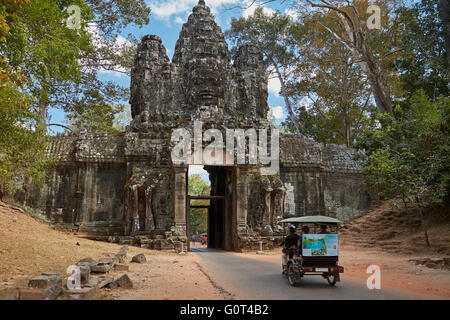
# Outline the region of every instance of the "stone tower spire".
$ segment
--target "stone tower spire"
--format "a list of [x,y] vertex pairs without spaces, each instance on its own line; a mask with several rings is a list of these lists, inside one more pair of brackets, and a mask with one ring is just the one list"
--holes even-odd
[[191,122],[201,119],[205,125],[228,127],[238,126],[242,128],[256,125],[256,121],[265,121],[269,107],[267,103],[267,84],[266,71],[261,53],[254,47],[246,45],[239,48],[232,59],[223,32],[216,22],[204,0],[200,0],[183,26],[176,44],[172,61],[168,58],[160,37],[151,35],[143,37],[138,49],[131,79],[131,101],[133,121],[131,126],[134,131],[143,134],[160,136],[162,132],[169,132],[159,127],[178,126],[178,121]]
[[188,18],[188,22],[183,25],[179,38],[176,44],[172,63],[177,66],[183,79],[183,84],[185,88],[185,95],[186,108],[195,111],[203,107],[210,107],[220,111],[224,108],[224,80],[226,76],[226,70],[231,68],[231,59],[229,50],[223,34],[221,28],[217,25],[209,7],[206,6],[204,1],[199,1]]

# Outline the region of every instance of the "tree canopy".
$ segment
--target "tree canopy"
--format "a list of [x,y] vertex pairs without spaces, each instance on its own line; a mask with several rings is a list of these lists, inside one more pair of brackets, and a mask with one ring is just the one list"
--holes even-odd
[[[129,97],[129,88],[123,88],[113,83],[99,80],[98,75],[99,70],[112,70],[125,73],[130,71],[137,41],[131,36],[128,40],[118,35],[127,25],[134,24],[140,27],[148,23],[150,10],[144,0],[111,0],[107,1],[89,0],[4,0],[0,5],[0,127],[0,184],[8,186],[13,176],[33,176],[42,170],[47,159],[45,152],[49,108],[56,108],[66,111],[72,130],[112,131],[115,115],[124,111],[124,103]],[[70,25],[75,5],[80,15],[76,27]]]

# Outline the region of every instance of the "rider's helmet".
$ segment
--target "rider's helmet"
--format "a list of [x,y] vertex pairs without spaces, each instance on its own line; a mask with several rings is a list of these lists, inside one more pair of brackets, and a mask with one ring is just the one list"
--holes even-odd
[[292,233],[294,233],[296,230],[296,226],[294,225],[290,225],[289,227],[289,231]]

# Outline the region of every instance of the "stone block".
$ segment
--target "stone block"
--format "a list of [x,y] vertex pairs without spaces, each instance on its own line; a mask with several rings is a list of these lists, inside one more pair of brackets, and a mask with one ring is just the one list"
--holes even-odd
[[129,266],[125,264],[114,264],[114,271],[129,271]]
[[133,287],[133,285],[132,281],[127,274],[123,274],[114,280],[109,286],[111,288],[121,288],[128,289]]
[[110,271],[112,267],[112,265],[108,263],[100,262],[99,262],[95,265],[91,266],[91,272],[94,273],[106,273]]
[[97,264],[97,261],[90,257],[82,259],[79,261],[78,261],[76,265],[83,264],[91,266]]
[[125,262],[126,254],[127,256],[128,245],[126,245],[122,247],[120,251],[116,254],[116,258],[119,263],[123,263]]
[[99,277],[99,281],[97,287],[99,288],[103,288],[107,286],[113,282],[114,278],[112,277],[105,277],[103,278]]
[[63,290],[61,286],[56,285],[54,286],[49,287],[45,289],[44,290],[44,295],[45,299],[49,300],[53,300],[58,298],[63,292]]
[[18,299],[21,300],[45,300],[44,290],[42,289],[20,289],[19,291],[19,295]]
[[74,300],[85,299],[89,297],[89,295],[95,291],[95,287],[81,287],[83,288],[75,289],[71,289],[66,291],[65,293],[68,297],[69,299]]
[[56,286],[62,287],[62,279],[60,275],[56,273],[57,274],[47,275],[43,275],[36,277],[32,278],[29,282],[27,286],[35,288],[44,289],[51,287]]
[[78,266],[80,269],[80,276],[81,284],[86,284],[88,283],[90,279],[91,267],[90,265],[82,264],[78,265]]
[[132,262],[141,263],[145,263],[147,261],[145,255],[143,254],[139,254],[132,257]]

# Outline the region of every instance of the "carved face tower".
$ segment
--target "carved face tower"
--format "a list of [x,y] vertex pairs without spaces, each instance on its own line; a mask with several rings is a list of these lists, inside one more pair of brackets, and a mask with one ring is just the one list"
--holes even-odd
[[133,117],[132,130],[143,132],[159,131],[162,124],[156,129],[156,122],[165,123],[167,127],[171,127],[170,123],[176,121],[186,123],[202,117],[206,109],[210,121],[218,126],[243,127],[252,125],[266,118],[268,109],[267,98],[267,79],[261,53],[251,46],[245,45],[239,49],[233,59],[235,64],[231,64],[231,56],[221,28],[215,23],[214,18],[204,1],[199,1],[180,32],[172,62],[168,58],[160,37],[150,35],[144,37],[139,45],[134,67],[132,71],[131,96],[132,113]]
[[210,10],[204,3],[204,1],[200,1],[198,6],[194,7],[193,12],[188,18],[188,22],[183,25],[180,35],[175,48],[175,53],[173,59],[173,63],[180,66],[186,92],[187,103],[189,108],[197,109],[205,106],[216,107],[222,111],[224,107],[224,81],[227,71],[230,67],[230,55],[223,35],[220,28],[216,24]]

